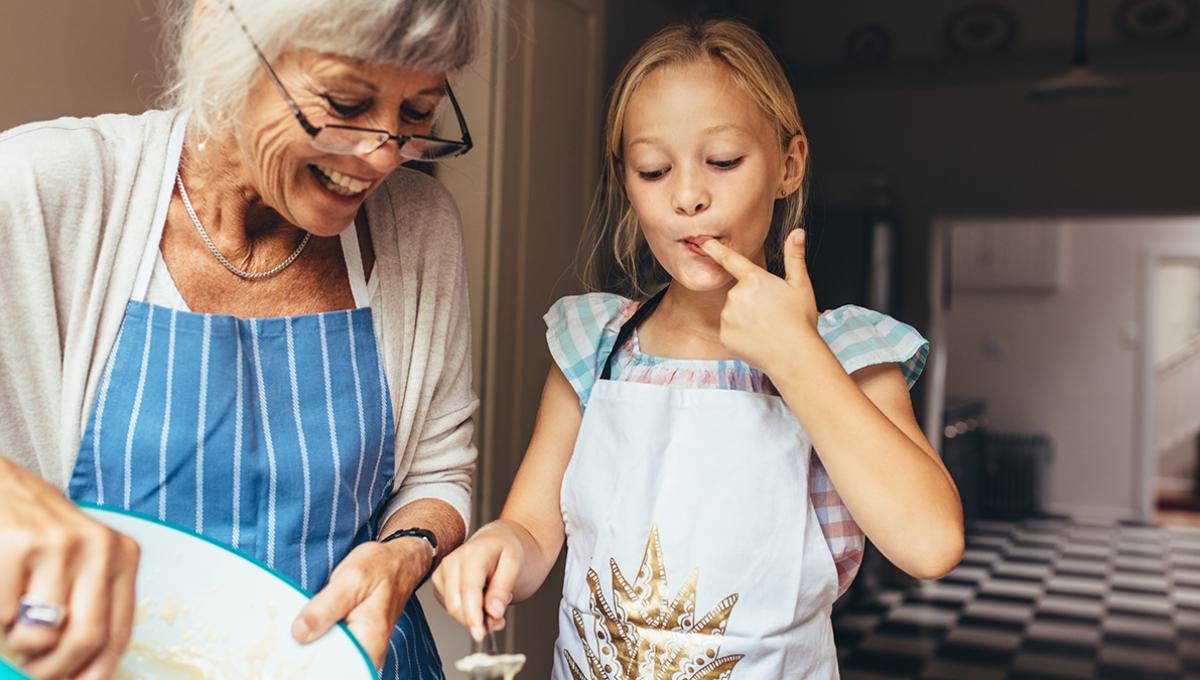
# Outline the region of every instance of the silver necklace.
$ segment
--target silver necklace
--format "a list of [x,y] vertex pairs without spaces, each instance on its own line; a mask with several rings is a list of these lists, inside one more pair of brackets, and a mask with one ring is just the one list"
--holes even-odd
[[311,233],[306,232],[302,240],[295,250],[280,264],[269,271],[253,273],[242,270],[229,261],[219,250],[202,225],[193,207],[180,174],[177,173],[176,183],[186,210],[203,241],[214,256],[227,270],[241,278],[249,280],[259,280],[269,278],[278,274],[294,262],[305,248],[311,237]]

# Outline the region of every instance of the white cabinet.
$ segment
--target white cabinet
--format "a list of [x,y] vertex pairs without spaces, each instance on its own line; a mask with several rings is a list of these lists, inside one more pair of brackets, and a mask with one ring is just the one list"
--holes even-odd
[[1052,292],[1064,286],[1067,278],[1066,243],[1068,232],[1065,219],[1007,219],[1003,220],[970,220],[955,223],[950,235],[951,281],[955,290],[992,291],[1035,291]]

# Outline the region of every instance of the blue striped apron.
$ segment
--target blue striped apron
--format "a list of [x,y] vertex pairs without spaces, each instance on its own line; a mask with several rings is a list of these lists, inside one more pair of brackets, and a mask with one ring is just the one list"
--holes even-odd
[[[291,317],[247,319],[185,311],[139,301],[135,290],[108,361],[67,490],[71,499],[121,507],[191,528],[274,567],[313,593],[324,586],[333,568],[355,546],[374,537],[377,516],[389,497],[394,469],[395,431],[390,400],[370,307]],[[444,678],[440,659],[420,605],[413,595],[394,629],[381,678]],[[352,228],[342,247],[356,240]]]

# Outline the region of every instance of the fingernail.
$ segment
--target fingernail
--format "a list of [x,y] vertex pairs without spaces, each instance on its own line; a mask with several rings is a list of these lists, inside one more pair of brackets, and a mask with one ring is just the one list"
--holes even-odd
[[794,244],[798,245],[802,244],[804,237],[804,232],[800,229],[796,229],[792,234],[791,239]]
[[307,624],[303,619],[296,619],[292,627],[292,633],[294,638],[299,642],[303,644],[308,642],[311,634],[311,630]]
[[500,617],[503,613],[505,605],[505,602],[499,598],[493,598],[489,603],[489,613],[496,617]]
[[476,642],[482,642],[485,635],[486,634],[482,626],[477,625],[473,625],[470,630],[471,635]]

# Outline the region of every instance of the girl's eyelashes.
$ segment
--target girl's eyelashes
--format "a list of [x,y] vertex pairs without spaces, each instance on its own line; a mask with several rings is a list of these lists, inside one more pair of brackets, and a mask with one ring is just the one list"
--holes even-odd
[[732,169],[740,165],[744,159],[744,156],[728,160],[712,160],[708,161],[709,164],[719,169],[724,170]]
[[669,167],[665,168],[648,171],[638,171],[638,174],[641,179],[649,181],[655,181],[665,176],[670,169]]
[[373,99],[368,99],[357,101],[350,101],[340,100],[328,94],[321,95],[328,103],[336,115],[342,118],[351,118],[362,114],[369,110],[373,104]]
[[[709,165],[720,170],[730,170],[739,166],[744,160],[745,156],[741,156],[732,159],[724,160],[712,160],[706,161]],[[638,171],[639,177],[644,180],[649,181],[659,180],[667,174],[671,168],[669,166],[664,168],[646,171]]]

